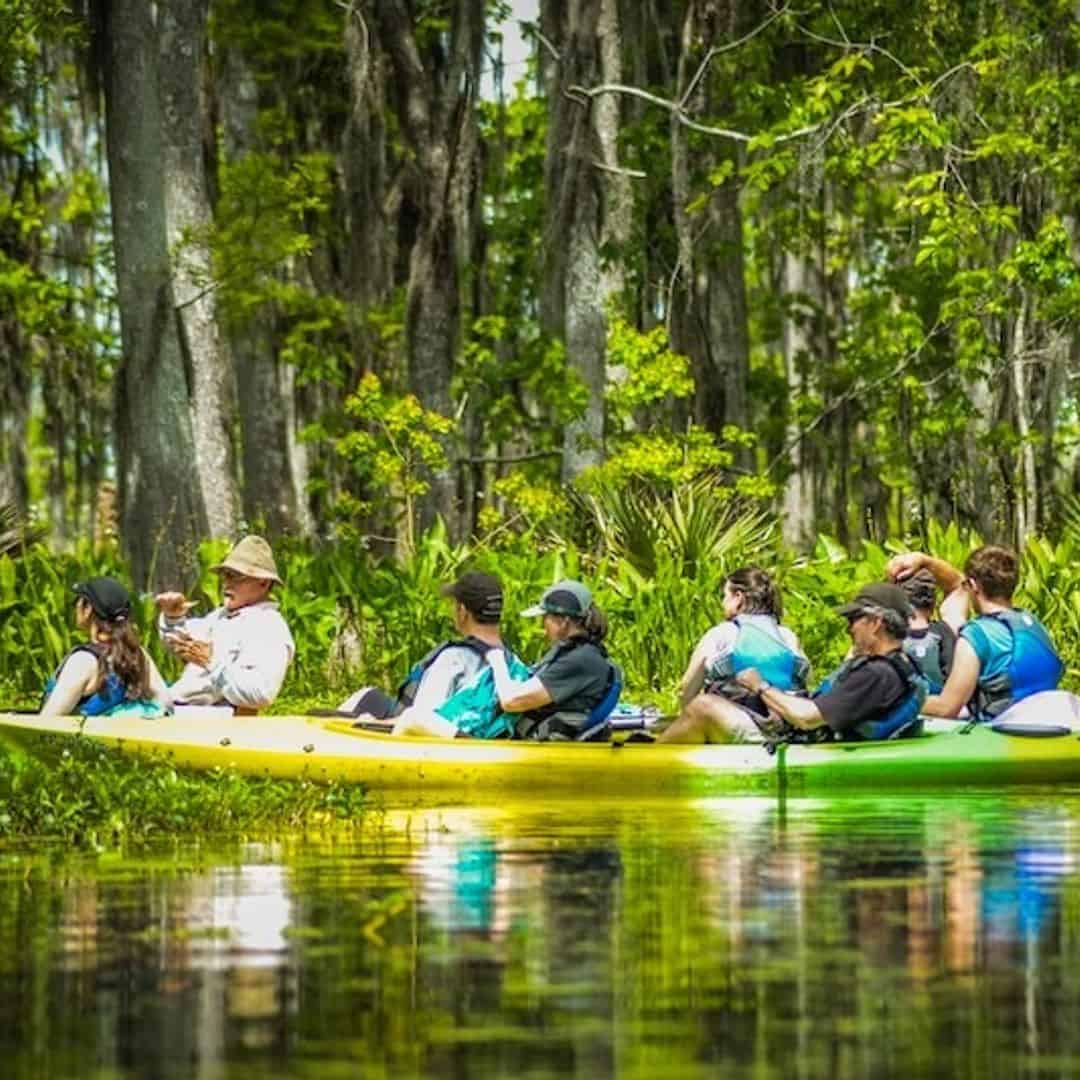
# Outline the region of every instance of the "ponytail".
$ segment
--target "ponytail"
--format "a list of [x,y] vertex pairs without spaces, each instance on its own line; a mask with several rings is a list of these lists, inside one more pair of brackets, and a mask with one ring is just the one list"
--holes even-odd
[[594,644],[601,644],[608,633],[608,621],[606,616],[593,602],[587,610],[582,621],[582,625],[586,635]]
[[779,621],[783,614],[782,600],[779,588],[769,574],[759,567],[752,566],[733,571],[725,580],[732,590],[742,594],[744,598],[743,610],[747,615],[752,614],[770,615]]

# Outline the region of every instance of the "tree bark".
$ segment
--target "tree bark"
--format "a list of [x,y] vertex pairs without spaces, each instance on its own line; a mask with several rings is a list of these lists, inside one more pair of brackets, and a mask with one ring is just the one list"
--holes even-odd
[[191,585],[197,570],[197,544],[206,534],[207,522],[196,463],[191,418],[191,387],[178,332],[168,247],[157,70],[158,40],[149,7],[139,0],[105,0],[102,11],[107,145],[117,281],[124,356],[117,381],[116,422],[122,539],[138,588]]
[[192,385],[192,418],[196,464],[211,537],[231,537],[237,533],[240,506],[234,440],[236,426],[233,358],[219,323],[208,236],[212,215],[203,148],[206,104],[201,90],[208,0],[186,0],[159,8],[160,83],[166,208],[169,246],[174,255],[173,284],[177,307],[177,332]]
[[[278,358],[274,341],[274,315],[262,311],[258,317],[243,325],[231,327],[230,336],[236,371],[238,409],[241,433],[242,498],[244,517],[272,537],[298,531],[310,533],[301,523],[300,506],[307,475],[297,477],[290,450],[291,379]],[[220,83],[225,155],[232,162],[257,148],[255,131],[258,112],[258,90],[252,71],[239,51],[231,48],[224,56]]]
[[594,85],[605,78],[605,55],[608,68],[617,64],[618,41],[604,41],[600,34],[617,36],[617,18],[612,7],[600,0],[571,3],[548,0],[541,9],[559,55],[558,65],[548,71],[551,81],[547,87],[550,115],[545,164],[545,185],[547,194],[542,322],[547,333],[564,341],[568,366],[583,383],[587,394],[584,415],[566,425],[561,476],[567,483],[603,459],[604,395],[606,380],[606,304],[619,277],[605,275],[601,254],[606,206],[604,184],[595,163],[614,153],[617,137],[618,112],[597,112],[597,99],[585,103],[568,89],[575,85]]
[[[423,55],[417,41],[412,13],[403,0],[368,0],[368,25],[376,25],[394,72],[396,107],[401,130],[411,154],[418,213],[417,230],[410,255],[406,308],[406,343],[409,387],[425,408],[448,416],[452,414],[451,378],[460,343],[461,324],[460,211],[465,199],[463,189],[473,182],[468,146],[475,144],[468,127],[475,124],[473,101],[479,80],[483,41],[484,7],[482,0],[463,0],[455,6],[446,54]],[[423,529],[441,515],[454,536],[458,533],[459,517],[453,468],[449,465],[434,474],[429,492],[418,502],[418,525]]]

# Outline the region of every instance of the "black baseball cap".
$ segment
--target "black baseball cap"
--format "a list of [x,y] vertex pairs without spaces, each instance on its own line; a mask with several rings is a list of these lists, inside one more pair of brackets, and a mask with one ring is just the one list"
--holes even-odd
[[86,599],[97,617],[107,622],[117,623],[125,621],[130,616],[131,602],[129,593],[119,581],[110,577],[93,577],[74,585],[74,591],[76,595]]
[[863,586],[852,600],[836,609],[839,614],[846,617],[856,616],[874,608],[890,610],[901,616],[905,620],[911,617],[913,610],[903,590],[895,584],[878,582]]
[[445,585],[441,588],[442,595],[452,597],[462,604],[480,623],[493,624],[499,623],[503,608],[503,591],[500,579],[492,575],[476,571],[463,573],[454,583]]

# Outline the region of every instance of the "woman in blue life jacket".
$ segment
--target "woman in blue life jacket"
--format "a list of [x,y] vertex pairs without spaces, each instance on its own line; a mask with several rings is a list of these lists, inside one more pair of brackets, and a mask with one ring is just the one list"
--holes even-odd
[[127,589],[112,577],[95,577],[76,585],[75,619],[77,628],[87,635],[87,640],[69,652],[47,684],[40,712],[42,716],[60,716],[76,714],[87,716],[110,715],[120,711],[135,711],[145,715],[157,715],[169,708],[170,700],[165,683],[155,664],[140,644],[131,620],[131,602]]
[[897,582],[904,592],[913,610],[903,647],[905,652],[915,663],[927,681],[930,694],[940,694],[951,669],[957,635],[952,626],[942,619],[933,619],[937,598],[937,584],[930,570],[922,569]]
[[876,583],[863,587],[852,600],[837,610],[847,620],[852,646],[852,656],[814,692],[812,698],[778,690],[753,667],[741,671],[735,678],[746,690],[759,694],[770,713],[769,736],[777,741],[876,741],[916,734],[921,729],[920,710],[926,696],[926,682],[902,648],[912,610],[902,590],[890,583]]
[[946,562],[917,551],[892,558],[886,570],[894,580],[902,580],[921,570],[929,570],[946,595],[941,616],[957,629],[958,635],[952,668],[941,692],[928,698],[923,710],[929,715],[955,719],[966,706],[977,720],[992,720],[1013,704],[1036,693],[1057,689],[1064,667],[1046,630],[1034,615],[1013,606],[1012,598],[1019,581],[1019,559],[1015,550],[988,544],[969,555],[962,573]]
[[782,605],[779,589],[768,573],[756,566],[735,570],[726,579],[723,592],[723,622],[707,631],[696,646],[679,686],[681,714],[658,738],[659,742],[687,743],[761,741],[761,725],[769,714],[760,696],[745,689],[735,679],[741,671],[755,667],[771,685],[785,691],[803,691],[810,666],[795,634],[780,624]]
[[603,642],[607,632],[607,619],[594,603],[589,589],[580,581],[566,580],[558,582],[544,592],[539,603],[521,613],[526,617],[541,616],[550,647],[527,678],[517,678],[508,670],[505,657],[497,656],[489,658],[501,707],[507,713],[516,714],[515,736],[540,741],[576,741],[602,732],[606,718],[616,703],[621,687],[621,673],[609,658]]

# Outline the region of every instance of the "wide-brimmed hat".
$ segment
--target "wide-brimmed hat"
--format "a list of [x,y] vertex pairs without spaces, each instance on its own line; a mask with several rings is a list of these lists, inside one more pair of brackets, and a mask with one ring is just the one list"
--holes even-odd
[[452,597],[458,601],[481,623],[496,624],[500,621],[503,607],[503,591],[500,579],[492,575],[476,571],[463,573],[454,583],[442,586],[441,591],[444,596]]
[[858,615],[875,608],[891,610],[906,620],[912,616],[913,610],[903,590],[895,584],[879,582],[863,586],[852,600],[836,609],[839,614],[846,617]]
[[116,579],[109,577],[93,577],[76,584],[73,590],[77,596],[84,598],[90,605],[95,615],[104,621],[114,623],[126,621],[130,617],[131,600],[127,589]]
[[278,573],[270,545],[265,539],[257,535],[249,535],[240,540],[220,563],[210,568],[214,571],[220,572],[227,569],[251,578],[271,581],[279,585],[283,583]]
[[521,616],[528,617],[550,614],[566,615],[582,619],[592,604],[592,594],[583,583],[573,580],[562,580],[549,587],[543,594],[539,603],[523,611]]

